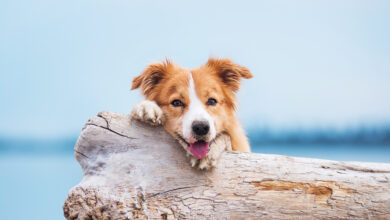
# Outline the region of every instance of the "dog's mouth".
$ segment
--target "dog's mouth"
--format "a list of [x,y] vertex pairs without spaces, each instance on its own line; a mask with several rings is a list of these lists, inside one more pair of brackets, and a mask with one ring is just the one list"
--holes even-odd
[[209,149],[209,142],[206,142],[202,140],[199,140],[189,145],[189,149],[194,156],[198,159],[202,159],[202,158],[206,157],[207,154]]
[[193,155],[195,157],[198,159],[200,159],[205,158],[210,149],[210,144],[214,141],[208,142],[207,142],[203,140],[198,140],[192,143],[187,142],[180,134],[176,133],[176,137],[177,136],[179,141],[185,144]]

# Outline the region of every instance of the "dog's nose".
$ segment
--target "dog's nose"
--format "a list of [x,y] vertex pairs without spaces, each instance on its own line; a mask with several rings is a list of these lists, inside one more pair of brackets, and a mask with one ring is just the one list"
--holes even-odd
[[200,136],[203,135],[207,134],[209,131],[210,127],[208,122],[206,121],[194,121],[192,124],[192,129],[195,134]]

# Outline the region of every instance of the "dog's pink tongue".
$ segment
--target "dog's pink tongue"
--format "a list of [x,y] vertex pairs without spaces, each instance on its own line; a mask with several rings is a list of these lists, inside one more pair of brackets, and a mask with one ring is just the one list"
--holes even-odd
[[205,157],[208,151],[209,146],[209,142],[199,141],[189,145],[191,146],[189,148],[192,153],[197,159],[201,159]]

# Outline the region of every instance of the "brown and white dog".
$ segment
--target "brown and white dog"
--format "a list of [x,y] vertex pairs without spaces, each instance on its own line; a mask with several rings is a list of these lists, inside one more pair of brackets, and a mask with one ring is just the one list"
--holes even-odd
[[183,68],[169,61],[149,65],[142,74],[133,79],[131,90],[141,88],[146,100],[136,105],[130,114],[134,118],[155,125],[163,125],[167,132],[171,134],[184,148],[191,159],[192,166],[197,166],[202,169],[208,169],[216,165],[217,161],[224,150],[226,143],[218,143],[218,137],[229,135],[232,149],[236,151],[250,152],[250,147],[246,136],[240,124],[235,116],[236,99],[235,94],[239,88],[241,78],[251,78],[252,74],[247,68],[234,63],[229,59],[209,59],[205,65],[192,69]]

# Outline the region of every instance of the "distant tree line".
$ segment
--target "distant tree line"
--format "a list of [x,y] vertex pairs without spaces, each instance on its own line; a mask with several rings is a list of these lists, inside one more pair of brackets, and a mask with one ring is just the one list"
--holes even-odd
[[[363,126],[347,129],[334,129],[330,128],[326,129],[312,129],[308,130],[300,129],[277,130],[270,127],[256,128],[247,129],[247,133],[251,143],[251,145],[275,145],[279,144],[298,145],[308,144],[337,145],[347,144],[358,145],[381,145],[390,146],[390,125],[388,126]],[[12,138],[0,137],[0,153],[25,153],[40,154],[44,153],[51,154],[73,154],[73,147],[78,137],[73,137],[54,139],[30,139]]]
[[390,145],[390,126],[378,126],[366,127],[362,126],[356,128],[339,130],[335,129],[320,129],[304,130],[298,129],[282,130],[278,130],[266,128],[253,128],[248,130],[248,136],[252,144],[343,144],[366,145]]
[[40,154],[44,153],[45,154],[73,154],[73,148],[77,140],[77,137],[72,137],[53,139],[40,139],[18,138],[8,138],[0,137],[0,153],[21,153],[36,154]]

